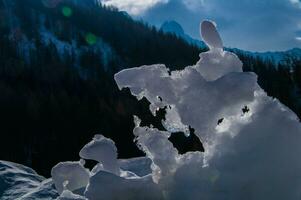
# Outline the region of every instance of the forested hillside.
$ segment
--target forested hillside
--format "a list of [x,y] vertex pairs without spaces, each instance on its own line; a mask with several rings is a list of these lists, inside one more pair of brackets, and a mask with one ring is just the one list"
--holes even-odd
[[[0,116],[1,122],[0,159],[22,163],[32,167],[42,174],[47,176],[52,166],[62,160],[78,160],[77,152],[92,138],[95,133],[100,133],[114,140],[120,152],[119,156],[123,158],[142,155],[133,142],[133,115],[137,115],[144,120],[162,129],[160,117],[154,118],[148,110],[148,102],[144,99],[139,103],[126,91],[119,91],[113,79],[113,75],[121,69],[147,64],[164,63],[172,70],[180,69],[185,66],[194,64],[198,59],[198,54],[205,50],[188,44],[176,36],[166,34],[142,22],[135,21],[125,14],[113,8],[104,7],[91,0],[79,5],[76,0],[63,0],[51,5],[39,0],[0,0]],[[245,71],[253,71],[258,74],[260,85],[271,95],[278,98],[301,116],[299,97],[300,99],[301,76],[300,61],[296,59],[288,66],[274,66],[273,62],[265,61],[244,55],[239,55],[243,62]],[[178,147],[183,151],[203,149],[200,143],[193,135],[187,139],[180,135],[173,140],[176,146],[178,140],[185,140],[185,144]]]

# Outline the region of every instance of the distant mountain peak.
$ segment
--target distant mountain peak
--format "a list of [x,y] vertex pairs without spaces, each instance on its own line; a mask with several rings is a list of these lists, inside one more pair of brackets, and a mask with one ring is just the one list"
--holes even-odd
[[187,42],[192,45],[195,45],[201,48],[206,48],[206,46],[204,42],[199,40],[193,39],[192,37],[185,33],[185,32],[182,26],[177,22],[173,20],[169,20],[171,21],[167,21],[162,24],[160,30],[164,32],[165,33],[173,34],[183,39]]
[[182,27],[179,23],[173,20],[169,21],[167,21],[162,24],[161,29],[163,32],[168,33],[172,33],[177,35],[178,36],[186,35],[185,34],[184,29]]
[[[287,63],[290,63],[291,60],[296,59],[301,59],[301,49],[299,48],[295,48],[285,51],[277,51],[259,52],[255,52],[247,51],[235,48],[226,48],[230,51],[234,52],[238,54],[241,54],[253,57],[257,57],[265,61],[270,61],[277,65],[279,64],[288,65]],[[169,21],[167,21],[163,23],[160,29],[162,31],[165,33],[173,34],[180,38],[184,39],[184,40],[190,44],[195,45],[201,48],[206,48],[206,46],[204,42],[200,40],[194,39],[189,35],[185,33],[185,32],[181,25],[177,22],[173,20]]]

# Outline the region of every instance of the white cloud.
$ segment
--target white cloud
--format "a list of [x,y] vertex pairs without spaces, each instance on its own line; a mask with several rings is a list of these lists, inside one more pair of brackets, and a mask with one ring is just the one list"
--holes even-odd
[[298,0],[289,0],[294,4],[300,6],[301,2]]
[[204,9],[205,3],[204,5],[205,0],[183,0],[184,5],[189,9],[193,11],[198,11],[200,9]]
[[109,6],[114,6],[123,11],[127,11],[130,14],[134,15],[138,15],[143,13],[147,10],[158,4],[162,3],[166,3],[169,1],[167,0],[103,0],[102,3]]

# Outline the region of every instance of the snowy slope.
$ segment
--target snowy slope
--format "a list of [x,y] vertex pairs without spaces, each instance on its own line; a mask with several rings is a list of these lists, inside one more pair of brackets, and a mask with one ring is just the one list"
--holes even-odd
[[33,170],[25,166],[9,162],[4,161],[0,161],[0,199],[3,200],[21,199],[24,200],[37,199],[44,200],[55,199],[58,195],[55,189],[51,179],[45,179],[44,177],[40,176]]
[[[47,179],[39,175],[32,169],[28,167],[18,164],[10,162],[4,161],[0,161],[0,200],[14,200],[18,199],[27,200],[31,200],[35,199],[42,200],[48,200],[57,199],[59,195],[53,183],[52,179]],[[118,160],[118,164],[120,168],[126,171],[131,171],[140,176],[144,176],[151,173],[151,169],[150,167],[151,163],[151,159],[140,157],[142,158],[134,158],[130,159]],[[65,193],[58,199],[76,199],[77,195],[69,193],[65,191]]]
[[[80,65],[79,62],[81,55],[89,51],[91,51],[99,55],[101,61],[106,70],[110,61],[112,60],[115,54],[111,46],[100,37],[95,36],[95,41],[91,44],[78,44],[76,40],[84,31],[77,29],[74,30],[75,33],[70,37],[70,41],[65,41],[57,37],[56,33],[57,24],[53,24],[49,27],[45,27],[47,15],[41,12],[36,12],[32,11],[31,15],[39,16],[35,23],[36,28],[42,43],[46,45],[53,44],[58,52],[60,57],[63,59],[67,54],[70,56],[74,56],[76,61],[74,66],[78,67]],[[31,38],[23,31],[19,28],[14,27],[21,27],[24,20],[18,17],[14,11],[15,1],[10,1],[4,0],[4,7],[6,11],[5,17],[10,20],[9,22],[11,31],[10,38],[11,41],[16,42],[19,56],[20,54],[28,64],[30,61],[30,53],[39,50],[36,46],[36,38]],[[88,0],[84,1],[80,0],[70,0],[74,5],[81,7],[83,9],[97,6],[97,5],[101,3],[97,0]],[[56,1],[44,0],[43,5],[48,8],[59,4],[63,0]],[[80,67],[86,67],[85,65]],[[68,2],[69,0],[65,0]]]

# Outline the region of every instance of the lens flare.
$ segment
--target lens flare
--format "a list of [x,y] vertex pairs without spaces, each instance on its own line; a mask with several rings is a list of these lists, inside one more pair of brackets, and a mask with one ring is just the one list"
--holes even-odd
[[71,17],[73,13],[72,9],[70,7],[66,6],[65,5],[62,9],[62,14],[66,17]]
[[89,33],[88,33],[85,38],[87,43],[90,45],[94,45],[97,41],[97,36],[93,35],[95,34]]

